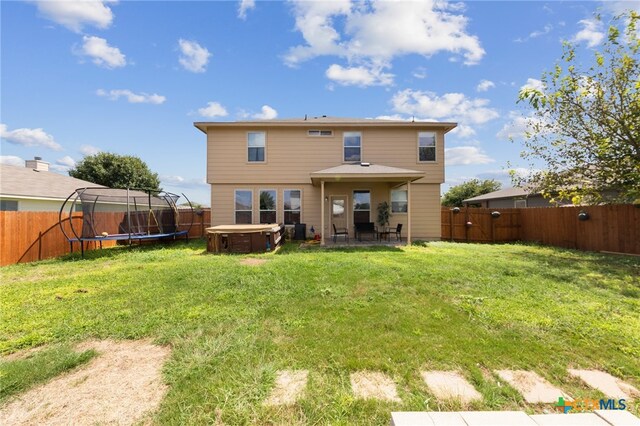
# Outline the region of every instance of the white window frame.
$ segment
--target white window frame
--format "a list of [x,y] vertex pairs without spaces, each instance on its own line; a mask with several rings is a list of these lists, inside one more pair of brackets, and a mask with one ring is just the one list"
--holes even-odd
[[[239,188],[241,189],[235,189],[234,192],[234,211],[233,216],[234,224],[238,224],[237,221],[237,212],[244,212],[249,211],[251,214],[251,219],[250,224],[253,224],[253,207],[254,203],[253,196],[253,190],[251,189],[245,189]],[[251,203],[250,210],[237,210],[236,207],[237,193],[241,191],[244,192],[248,192],[251,194],[251,198],[250,196]]]
[[[390,191],[390,195],[391,213],[394,214],[407,214],[408,208],[408,191],[405,189],[393,189]],[[396,192],[404,192],[406,196],[407,211],[395,211],[393,207],[393,193]]]
[[332,137],[333,135],[333,130],[313,129],[309,129],[306,134],[310,137]]
[[[344,163],[359,163],[363,161],[363,139],[361,131],[351,131],[349,132],[343,132],[343,136],[342,155]],[[345,151],[347,147],[345,144],[347,136],[355,136],[356,134],[359,136],[360,140],[359,148],[360,152],[359,160],[347,160],[346,158]],[[351,146],[348,148],[356,148]]]
[[[248,131],[246,135],[246,143],[247,149],[246,153],[247,155],[246,160],[247,158],[247,163],[252,164],[263,164],[267,162],[267,131]],[[263,134],[264,138],[264,144],[261,148],[263,149],[264,159],[260,161],[261,160],[251,160],[249,153],[251,148],[259,148],[261,147],[249,146],[249,134]]]
[[369,194],[369,213],[368,222],[372,222],[371,218],[372,214],[372,191],[373,190],[364,188],[365,189],[354,189],[352,192],[352,205],[351,203],[352,209],[352,216],[354,221],[355,221],[356,211],[367,211],[365,210],[356,210],[355,206],[356,200],[356,198],[355,193],[358,192],[362,193],[363,192],[368,192]]
[[[419,131],[417,134],[417,158],[419,163],[433,163],[437,162],[437,133],[432,131]],[[420,147],[421,149],[420,140],[420,135],[425,133],[432,134],[434,138],[434,146],[425,146],[425,148],[433,148],[434,154],[434,160],[420,160]]]
[[[261,214],[263,212],[271,212],[273,211],[275,214],[275,221],[277,224],[278,211],[277,207],[278,203],[277,204],[278,198],[278,191],[275,189],[260,189],[258,195],[259,193],[258,202],[258,211],[259,215],[258,219],[259,223],[263,224]],[[268,192],[266,191],[272,192],[275,194],[274,201],[274,208],[273,210],[263,210],[260,205],[262,192]]]
[[299,207],[300,220],[301,221],[297,223],[304,223],[302,222],[303,218],[302,216],[303,206],[303,193],[302,189],[290,188],[288,188],[283,190],[283,220],[282,222],[286,225],[293,225],[293,223],[291,224],[287,224],[286,221],[286,212],[296,212],[296,210],[293,210],[289,209],[289,210],[285,209],[285,205],[284,205],[286,197],[285,194],[288,191],[297,191],[299,192],[300,208]]

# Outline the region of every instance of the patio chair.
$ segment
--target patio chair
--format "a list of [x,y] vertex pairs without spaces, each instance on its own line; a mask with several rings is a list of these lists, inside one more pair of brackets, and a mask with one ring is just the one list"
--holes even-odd
[[401,234],[401,232],[403,224],[400,223],[398,223],[394,231],[394,228],[388,228],[389,233],[395,233],[396,237],[396,238],[398,241],[402,241]]
[[349,242],[349,236],[348,229],[346,228],[336,228],[335,224],[332,224],[334,232],[333,237],[334,243],[338,242],[337,241],[337,237],[340,236],[344,236],[346,242]]

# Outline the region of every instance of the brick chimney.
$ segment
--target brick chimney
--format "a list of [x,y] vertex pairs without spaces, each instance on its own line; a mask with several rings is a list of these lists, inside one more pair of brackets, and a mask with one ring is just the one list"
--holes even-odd
[[25,165],[26,168],[32,168],[33,170],[40,171],[49,171],[49,165],[50,163],[44,161],[43,162],[41,157],[36,156],[33,160],[26,160]]

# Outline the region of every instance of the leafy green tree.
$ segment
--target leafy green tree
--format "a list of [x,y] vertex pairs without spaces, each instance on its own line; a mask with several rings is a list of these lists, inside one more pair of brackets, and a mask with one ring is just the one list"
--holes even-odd
[[613,19],[607,38],[600,50],[594,51],[592,58],[579,58],[574,43],[564,43],[563,55],[553,70],[542,75],[542,87],[522,89],[519,95],[519,102],[525,101],[533,111],[523,143],[525,148],[522,155],[535,168],[537,160],[545,163],[543,170],[525,177],[514,177],[514,183],[540,192],[548,198],[567,199],[575,203],[626,202],[640,201],[640,41],[637,30],[640,19],[638,13],[632,11]]
[[442,198],[441,203],[443,206],[454,207],[459,207],[463,205],[462,201],[466,199],[496,191],[501,188],[501,183],[492,179],[483,180],[473,179],[452,187],[446,192]]
[[134,156],[127,156],[104,152],[98,154],[87,156],[77,163],[76,166],[69,170],[69,175],[75,178],[114,188],[143,188],[148,189],[161,190],[158,175],[150,170],[145,162],[139,158]]

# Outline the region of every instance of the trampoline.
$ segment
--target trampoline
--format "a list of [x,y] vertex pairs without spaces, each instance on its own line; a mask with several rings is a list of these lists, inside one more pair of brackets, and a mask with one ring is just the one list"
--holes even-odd
[[[73,252],[73,242],[79,242],[83,257],[85,241],[98,243],[101,249],[103,241],[126,241],[130,245],[135,241],[174,239],[184,237],[188,242],[188,233],[193,224],[193,208],[188,198],[182,194],[188,205],[186,211],[190,212],[191,222],[184,229],[180,228],[179,214],[182,209],[178,209],[177,202],[181,196],[169,192],[134,188],[122,189],[99,187],[77,188],[65,201],[59,210],[59,224],[63,234],[70,244],[70,252]],[[74,224],[72,218],[73,213],[81,210],[83,214],[81,228]],[[62,224],[68,218],[70,233]]]

